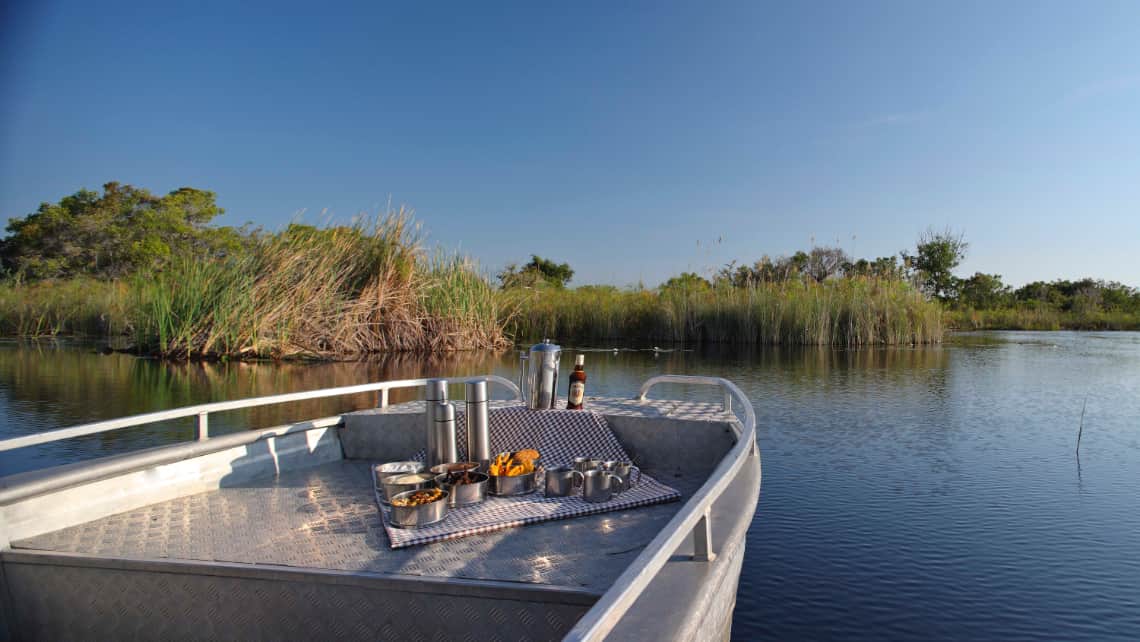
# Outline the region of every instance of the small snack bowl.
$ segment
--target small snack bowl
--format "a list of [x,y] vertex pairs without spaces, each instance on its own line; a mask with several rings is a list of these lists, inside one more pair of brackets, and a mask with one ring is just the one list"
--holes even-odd
[[[447,516],[449,493],[434,487],[403,492],[392,496],[390,519],[391,526],[402,528],[416,528],[439,522]],[[403,501],[414,500],[424,493],[439,494],[425,503],[410,505],[400,505]]]
[[395,475],[410,474],[424,472],[425,468],[423,462],[417,461],[398,461],[373,465],[373,473],[378,486],[382,485],[385,478]]
[[450,473],[472,471],[478,471],[480,468],[480,462],[454,462],[450,463],[438,464],[430,468],[430,472],[436,475],[440,475],[446,473]]
[[486,495],[489,477],[487,474],[476,472],[459,471],[438,475],[435,479],[438,486],[449,494],[449,507],[454,508],[475,504],[483,501]]
[[536,476],[538,471],[537,470],[522,475],[510,476],[489,476],[489,490],[493,495],[502,496],[509,496],[524,495],[532,493],[537,490]]
[[385,503],[390,503],[391,499],[397,495],[405,492],[435,487],[434,474],[422,473],[395,475],[385,478],[382,484],[382,498]]

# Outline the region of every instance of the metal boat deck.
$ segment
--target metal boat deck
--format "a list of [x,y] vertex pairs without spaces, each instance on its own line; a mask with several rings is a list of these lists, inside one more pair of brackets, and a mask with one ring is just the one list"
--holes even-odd
[[[439,578],[460,578],[544,585],[601,595],[683,505],[678,502],[521,527],[401,549],[391,549],[373,495],[369,461],[342,460],[284,473],[280,476],[165,501],[12,543],[12,548],[72,553],[119,559],[171,559],[268,565]],[[671,477],[668,482],[688,497],[704,478]]]
[[[591,399],[591,409],[603,415],[632,460],[649,475],[681,491],[681,501],[524,526],[392,550],[374,499],[370,464],[404,458],[423,446],[423,403],[387,405],[388,389],[423,385],[424,380],[388,382],[203,405],[69,428],[0,442],[7,449],[193,415],[198,416],[199,440],[0,480],[0,639],[271,639],[309,637],[365,639],[623,639],[650,636],[660,639],[727,637],[744,548],[744,536],[756,505],[760,476],[751,403],[726,380],[669,375],[647,380],[636,399]],[[231,409],[367,391],[378,392],[379,408],[262,430],[209,437],[207,414]],[[654,383],[717,385],[724,391],[724,404],[645,398]]]

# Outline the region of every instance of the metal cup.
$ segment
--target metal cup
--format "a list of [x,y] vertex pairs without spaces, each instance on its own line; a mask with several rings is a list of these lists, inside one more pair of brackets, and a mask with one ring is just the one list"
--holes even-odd
[[[617,475],[622,478],[623,482],[621,490],[626,491],[638,484],[641,475],[640,470],[629,461],[622,461],[610,460],[602,463],[600,469]],[[636,478],[633,476],[636,472]]]
[[597,469],[588,471],[583,474],[583,499],[588,502],[599,503],[608,501],[616,494],[620,493],[623,482],[622,478],[612,473]]
[[571,495],[575,493],[575,488],[582,485],[583,473],[570,467],[563,466],[561,467],[547,469],[545,479],[545,495],[548,497],[563,497]]
[[575,470],[584,473],[590,470],[597,469],[602,463],[602,461],[598,459],[587,457],[576,457],[573,461],[573,466]]

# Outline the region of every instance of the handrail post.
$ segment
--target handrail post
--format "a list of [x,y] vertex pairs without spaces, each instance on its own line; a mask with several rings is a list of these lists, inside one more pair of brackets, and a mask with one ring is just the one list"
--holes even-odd
[[732,406],[732,395],[730,390],[724,388],[724,400],[723,404],[724,412],[729,413],[733,413]]
[[197,416],[197,439],[200,441],[206,440],[209,436],[208,425],[208,412],[200,412]]
[[389,389],[387,387],[380,389],[378,395],[378,408],[386,408],[389,404]]
[[716,556],[712,549],[712,545],[711,522],[709,510],[707,508],[704,513],[695,526],[693,530],[694,552],[693,557],[694,561],[709,562],[715,560]]

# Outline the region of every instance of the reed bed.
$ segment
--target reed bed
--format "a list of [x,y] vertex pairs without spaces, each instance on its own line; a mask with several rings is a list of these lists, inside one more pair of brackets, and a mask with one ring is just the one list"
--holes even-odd
[[940,342],[943,333],[941,308],[908,286],[896,281],[855,278],[816,283],[795,282],[734,287],[656,291],[600,288],[517,290],[504,293],[516,314],[505,321],[508,329],[519,341],[547,337],[579,341],[616,340],[641,340],[659,342],[858,346],[878,344],[893,345]]
[[1049,308],[1007,308],[988,310],[967,309],[948,310],[945,314],[947,326],[955,330],[1024,330],[1028,331],[1049,330],[1140,330],[1140,315],[1122,311],[1087,311],[1083,312],[1065,311]]
[[430,353],[477,349],[501,349],[509,344],[501,329],[495,290],[473,267],[461,257],[425,256],[418,230],[407,211],[400,211],[345,227],[322,229],[299,226],[261,240],[252,252],[223,260],[198,261],[188,257],[173,261],[159,274],[136,277],[130,287],[139,316],[133,330],[139,347],[171,358],[221,356],[287,358],[350,359],[383,352],[413,352]]
[[85,278],[27,283],[12,280],[0,283],[0,336],[38,337],[65,335],[107,335],[122,332],[129,324],[125,284]]

